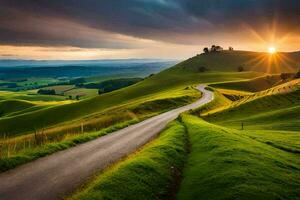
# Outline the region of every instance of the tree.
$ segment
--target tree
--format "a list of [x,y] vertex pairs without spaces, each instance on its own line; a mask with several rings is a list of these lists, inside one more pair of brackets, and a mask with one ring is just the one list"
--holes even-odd
[[41,89],[40,90],[39,89],[37,93],[39,94],[46,95],[55,95],[56,93],[54,89]]
[[233,47],[229,47],[229,51],[234,51],[234,48]]
[[213,45],[211,47],[211,52],[215,52],[216,51],[216,47],[217,46]]
[[243,66],[239,66],[238,68],[238,72],[242,72],[245,71]]
[[209,53],[209,48],[207,47],[206,46],[203,50],[204,53],[207,54]]
[[221,46],[213,45],[212,44],[211,51],[212,52],[218,52],[223,51],[223,48]]

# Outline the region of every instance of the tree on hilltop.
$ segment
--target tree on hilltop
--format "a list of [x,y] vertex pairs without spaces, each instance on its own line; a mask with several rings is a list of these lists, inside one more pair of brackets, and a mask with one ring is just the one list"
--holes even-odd
[[209,48],[207,47],[206,46],[203,50],[204,53],[207,54],[209,53]]

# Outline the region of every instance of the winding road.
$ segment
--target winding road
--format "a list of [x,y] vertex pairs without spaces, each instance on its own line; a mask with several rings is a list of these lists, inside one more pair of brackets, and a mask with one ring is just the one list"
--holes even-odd
[[148,119],[139,123],[94,140],[63,151],[45,157],[0,174],[0,200],[51,200],[60,199],[64,196],[73,192],[76,188],[84,183],[92,176],[96,173],[129,154],[135,151],[146,143],[157,136],[169,122],[177,118],[179,114],[190,109],[196,108],[206,103],[210,102],[213,98],[213,93],[205,89],[205,85],[201,85],[196,88],[203,93],[202,98],[195,102],[189,105],[175,109],[170,111]]

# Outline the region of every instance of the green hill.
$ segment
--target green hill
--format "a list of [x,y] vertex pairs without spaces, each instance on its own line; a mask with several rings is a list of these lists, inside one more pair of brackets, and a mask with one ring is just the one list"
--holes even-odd
[[89,99],[65,105],[59,105],[13,117],[0,119],[0,133],[5,133],[11,135],[27,133],[37,129],[44,128],[68,122],[69,123],[74,123],[74,120],[79,120],[84,117],[110,109],[124,107],[131,105],[137,105],[147,101],[151,101],[159,99],[172,98],[196,95],[193,92],[189,93],[184,89],[189,86],[201,83],[206,83],[250,79],[261,75],[260,73],[252,72],[245,72],[241,73],[233,72],[215,72],[197,73],[187,70],[175,66],[160,73],[150,77],[134,85]]
[[278,53],[274,55],[271,55],[267,53],[254,52],[242,51],[225,51],[219,52],[205,54],[201,54],[191,58],[179,64],[177,67],[190,70],[195,71],[203,70],[203,67],[211,71],[238,71],[238,67],[242,66],[245,71],[255,71],[269,73],[295,72],[300,69],[300,52],[284,53]]
[[[0,119],[0,132],[5,133],[10,135],[27,133],[36,129],[52,127],[68,123],[74,123],[74,120],[79,120],[85,117],[111,109],[119,107],[126,107],[129,105],[137,105],[147,101],[168,98],[173,98],[185,96],[186,91],[183,90],[189,86],[201,83],[210,83],[234,81],[242,81],[264,75],[262,72],[236,72],[237,67],[254,58],[264,56],[270,56],[263,53],[232,51],[225,51],[218,53],[202,54],[187,60],[173,67],[146,79],[134,85],[122,89],[84,100],[75,103],[52,106],[48,108],[25,113],[21,115]],[[287,57],[291,60],[295,60],[295,63],[298,63],[299,53],[278,53],[278,56]],[[204,66],[210,71],[203,72],[198,68]],[[263,88],[268,86],[268,84],[263,84]],[[276,78],[270,82],[276,82]],[[294,65],[293,71],[297,69]],[[267,70],[258,70],[265,71]]]
[[0,117],[7,116],[5,115],[11,114],[15,112],[19,112],[21,111],[32,107],[36,105],[32,103],[27,101],[21,100],[2,100],[4,101],[0,101]]
[[268,75],[266,76],[260,77],[249,80],[244,81],[230,82],[221,83],[213,84],[209,85],[215,88],[228,89],[232,90],[236,90],[250,92],[257,92],[262,91],[268,89],[281,82],[282,81],[279,75],[274,75],[272,76]]
[[239,128],[243,122],[246,129],[260,129],[283,130],[287,130],[296,131],[300,129],[299,123],[300,119],[299,113],[300,111],[300,79],[296,79],[296,80],[270,88],[270,89],[255,93],[244,98],[226,105],[221,106],[222,109],[217,109],[211,111],[210,114],[205,116],[205,119],[224,126]]

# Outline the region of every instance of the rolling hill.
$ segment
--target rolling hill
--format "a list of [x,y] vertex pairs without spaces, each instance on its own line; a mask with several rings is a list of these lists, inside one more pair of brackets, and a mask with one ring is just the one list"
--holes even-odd
[[[247,62],[258,57],[269,56],[263,53],[235,51],[226,51],[218,53],[202,54],[189,59],[178,64],[153,76],[147,78],[141,82],[129,87],[125,88],[82,101],[65,105],[61,105],[53,106],[49,108],[27,113],[21,116],[0,119],[0,132],[12,135],[19,134],[28,133],[35,129],[52,127],[70,121],[79,120],[84,117],[110,109],[114,107],[125,106],[129,104],[140,104],[146,101],[165,98],[171,98],[180,96],[184,96],[184,88],[193,85],[201,83],[209,83],[235,81],[241,81],[261,76],[267,71],[264,63],[259,64],[261,68],[249,68],[252,64]],[[278,57],[285,57],[294,61],[289,63],[294,67],[288,69],[294,72],[297,70],[298,57],[300,62],[300,53],[278,53]],[[237,72],[236,68],[240,65],[245,65],[245,67],[258,72],[247,71],[245,72]],[[270,86],[269,80],[265,81],[263,77],[254,81],[266,82],[265,87]],[[278,76],[270,76],[271,82],[274,83],[278,80]],[[198,71],[201,66],[205,66],[209,71],[205,72]],[[283,73],[287,68],[282,68]],[[18,124],[17,128],[13,125]],[[246,67],[245,63],[248,63]]]
[[194,71],[198,71],[204,67],[210,71],[237,71],[238,67],[242,66],[245,71],[255,71],[267,73],[271,73],[294,72],[298,71],[300,68],[300,52],[283,53],[279,53],[272,55],[266,53],[243,51],[224,51],[220,52],[204,54],[200,54],[185,61],[176,66],[185,69]]

